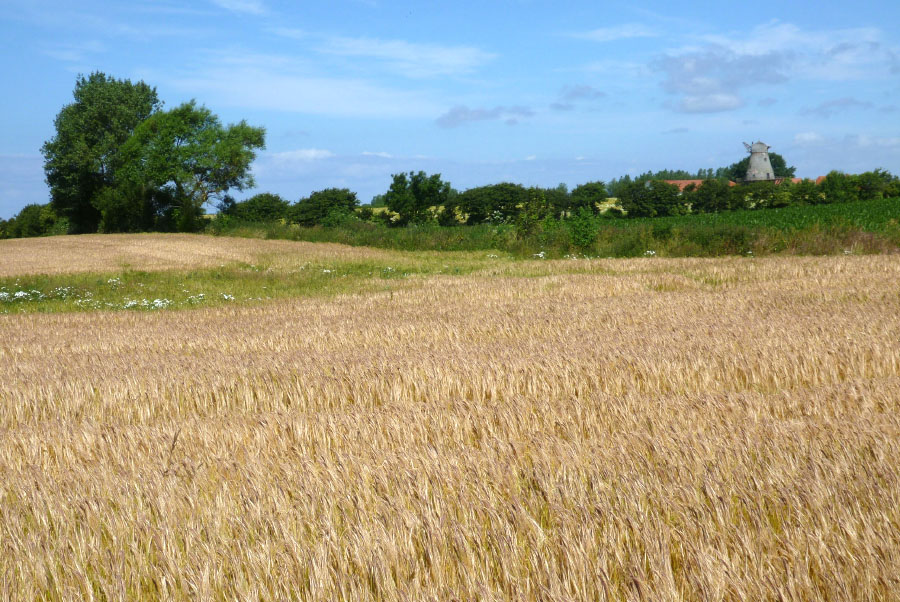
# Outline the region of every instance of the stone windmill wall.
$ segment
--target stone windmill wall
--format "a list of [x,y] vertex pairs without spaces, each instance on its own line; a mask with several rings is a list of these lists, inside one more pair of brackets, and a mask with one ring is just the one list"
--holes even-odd
[[750,154],[750,160],[744,181],[748,182],[759,181],[775,181],[774,169],[771,164],[768,153],[770,147],[761,141],[752,144],[743,143]]

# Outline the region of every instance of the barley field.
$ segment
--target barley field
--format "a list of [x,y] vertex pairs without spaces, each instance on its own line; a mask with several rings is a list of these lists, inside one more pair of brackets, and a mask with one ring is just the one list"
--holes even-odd
[[[524,261],[435,254],[421,261],[470,267],[463,275],[429,272],[390,282],[390,291],[364,286],[317,294],[161,311],[25,311],[0,316],[0,600],[897,600],[900,588],[900,256]],[[121,237],[108,243],[132,249],[128,263],[162,271],[218,261],[256,261],[265,254],[276,277],[303,262],[412,261],[411,257],[328,245],[196,237]],[[71,236],[0,246],[0,275],[22,278],[38,270],[60,274],[118,269],[115,252],[73,251],[92,242]]]

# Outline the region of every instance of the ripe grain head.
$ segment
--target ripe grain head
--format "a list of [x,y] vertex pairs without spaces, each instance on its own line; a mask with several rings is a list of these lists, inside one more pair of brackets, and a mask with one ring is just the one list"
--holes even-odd
[[493,267],[471,277],[432,277],[399,291],[177,312],[0,316],[0,591],[10,599],[107,597],[315,599],[889,599],[900,586],[900,351],[900,263],[894,256],[749,260],[642,260],[591,262],[575,275],[564,261]]

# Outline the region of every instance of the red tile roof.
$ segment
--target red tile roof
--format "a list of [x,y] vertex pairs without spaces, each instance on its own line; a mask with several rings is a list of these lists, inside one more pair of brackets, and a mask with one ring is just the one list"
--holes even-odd
[[[665,183],[677,186],[681,192],[687,187],[692,184],[696,187],[701,186],[705,180],[701,179],[690,179],[688,180],[663,180]],[[732,187],[736,185],[733,181],[729,181],[728,185]]]

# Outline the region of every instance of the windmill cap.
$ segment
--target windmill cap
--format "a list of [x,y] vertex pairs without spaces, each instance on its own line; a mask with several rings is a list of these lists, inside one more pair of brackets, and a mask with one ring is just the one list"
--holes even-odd
[[752,144],[750,148],[750,152],[767,152],[770,147],[764,143],[759,141]]

